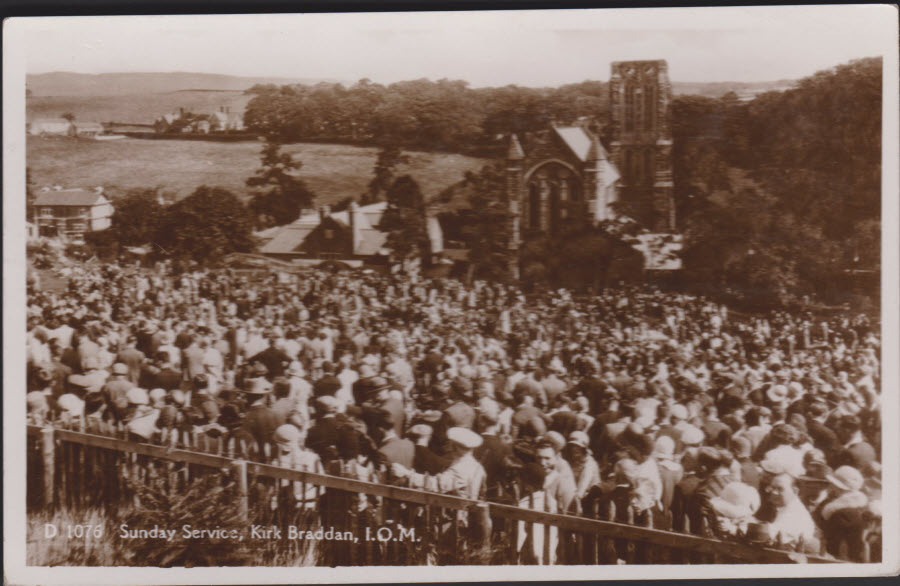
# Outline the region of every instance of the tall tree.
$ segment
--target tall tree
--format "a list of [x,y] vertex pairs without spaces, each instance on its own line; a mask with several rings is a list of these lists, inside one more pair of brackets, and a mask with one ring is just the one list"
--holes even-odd
[[235,194],[221,187],[200,186],[189,196],[166,208],[157,235],[156,242],[174,257],[191,259],[202,262],[212,261],[232,252],[249,252],[256,245],[252,235],[252,223],[247,210]]
[[403,175],[394,181],[387,193],[387,207],[378,226],[380,230],[388,232],[387,245],[395,259],[405,263],[414,259],[426,259],[430,253],[430,241],[428,237],[425,201],[417,182],[410,175]]
[[387,143],[379,151],[374,168],[372,180],[368,183],[368,191],[363,195],[362,200],[363,205],[379,201],[392,185],[394,181],[396,169],[399,165],[408,164],[409,158],[396,143]]
[[279,144],[273,140],[268,140],[261,151],[261,167],[255,171],[255,175],[246,180],[247,187],[255,188],[256,192],[250,204],[250,209],[254,212],[256,227],[261,228],[287,224],[297,219],[303,209],[312,207],[315,196],[295,174],[302,168],[302,162],[293,160],[292,154],[281,152]]
[[463,229],[463,233],[469,248],[470,277],[476,275],[482,278],[505,280],[509,278],[511,265],[515,260],[509,246],[512,235],[511,226],[512,215],[506,203],[504,172],[501,166],[494,164],[485,166],[477,173],[467,173],[463,187],[468,190],[468,200],[471,210],[471,215]]
[[125,246],[138,246],[151,243],[157,235],[163,216],[164,208],[160,203],[160,188],[153,189],[131,189],[122,197],[116,200],[114,212],[111,221],[111,231],[120,245]]

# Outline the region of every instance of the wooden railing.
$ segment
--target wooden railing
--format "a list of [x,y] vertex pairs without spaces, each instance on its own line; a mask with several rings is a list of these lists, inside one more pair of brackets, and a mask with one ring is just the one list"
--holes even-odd
[[[221,442],[206,446],[193,434],[165,445],[143,443],[119,437],[46,426],[28,425],[28,504],[31,509],[108,505],[131,498],[127,483],[145,480],[155,467],[168,466],[168,473],[188,478],[211,473],[232,475],[243,516],[249,521],[261,505],[258,487],[277,490],[284,481],[302,484],[300,495],[314,489],[319,525],[360,534],[387,526],[395,537],[405,533],[419,539],[385,543],[365,541],[356,548],[349,546],[324,548],[328,556],[320,562],[330,565],[488,563],[492,564],[751,563],[834,562],[831,558],[777,550],[692,535],[505,504],[473,500],[445,494],[391,485],[382,478],[377,482],[275,466],[265,462],[271,460],[253,447],[239,442]],[[355,515],[346,505],[364,494],[371,506],[366,516]]]

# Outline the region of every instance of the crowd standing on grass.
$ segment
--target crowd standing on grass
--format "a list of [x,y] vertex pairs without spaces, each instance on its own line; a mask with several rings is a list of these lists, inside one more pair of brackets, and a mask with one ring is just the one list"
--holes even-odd
[[[110,264],[87,266],[73,274],[64,293],[28,287],[28,422],[80,419],[91,431],[124,423],[135,440],[152,442],[168,429],[279,447],[272,456],[279,465],[329,473],[339,463],[341,473],[461,496],[817,553],[826,552],[860,562],[880,553],[881,450],[880,325],[863,315],[816,316],[798,311],[742,316],[703,298],[646,288],[627,288],[579,298],[564,290],[528,297],[512,285],[349,272],[249,273],[224,268],[177,272],[164,263],[151,271]],[[292,506],[314,510],[315,498],[296,484]],[[368,506],[364,494],[350,508],[361,512]]]

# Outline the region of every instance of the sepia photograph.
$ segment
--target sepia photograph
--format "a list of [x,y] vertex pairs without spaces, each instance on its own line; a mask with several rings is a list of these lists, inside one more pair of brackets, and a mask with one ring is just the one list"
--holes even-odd
[[887,574],[898,571],[897,378],[898,129],[896,5],[15,18],[4,22],[4,378],[5,572],[12,583],[206,583],[792,576]]

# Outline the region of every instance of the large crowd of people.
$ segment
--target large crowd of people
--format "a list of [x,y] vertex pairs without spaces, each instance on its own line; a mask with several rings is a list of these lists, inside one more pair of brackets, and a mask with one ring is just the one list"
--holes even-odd
[[[612,290],[581,298],[563,290],[528,297],[511,285],[353,272],[251,272],[227,269],[175,272],[168,264],[146,269],[109,264],[86,266],[70,275],[67,291],[46,291],[31,283],[27,305],[28,421],[36,424],[78,418],[90,429],[123,424],[137,441],[152,441],[171,428],[277,447],[272,456],[281,465],[328,473],[336,463],[365,480],[381,469],[388,482],[466,497],[606,519],[838,556],[861,562],[879,554],[881,458],[880,324],[860,315],[815,316],[801,311],[745,316],[702,298],[644,287]],[[293,505],[301,509],[317,505],[298,485]]]

